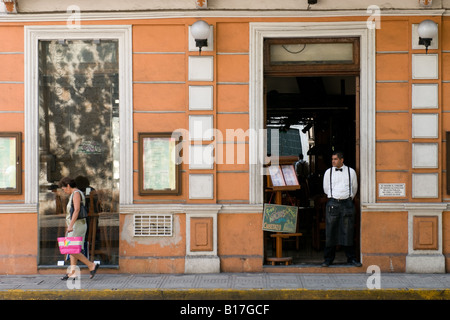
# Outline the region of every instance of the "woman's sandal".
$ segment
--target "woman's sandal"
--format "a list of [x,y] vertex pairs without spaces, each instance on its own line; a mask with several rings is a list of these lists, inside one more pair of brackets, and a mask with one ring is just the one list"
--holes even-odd
[[91,271],[90,272],[90,279],[93,279],[96,273],[98,268],[99,268],[100,264],[95,264],[95,269]]
[[69,274],[66,274],[60,279],[64,281],[71,280],[77,279],[76,278],[76,276],[69,276]]

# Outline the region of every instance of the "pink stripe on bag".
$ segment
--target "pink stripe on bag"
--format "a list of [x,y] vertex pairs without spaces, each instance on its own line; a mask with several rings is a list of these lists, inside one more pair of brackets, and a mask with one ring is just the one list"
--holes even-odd
[[58,238],[57,238],[60,251],[61,254],[77,254],[81,252],[82,245],[83,239],[82,237],[60,237]]

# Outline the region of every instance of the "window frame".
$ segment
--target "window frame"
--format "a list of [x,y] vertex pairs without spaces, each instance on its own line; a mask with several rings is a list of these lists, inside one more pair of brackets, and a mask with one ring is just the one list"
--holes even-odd
[[[138,178],[139,190],[139,195],[181,195],[181,164],[179,160],[177,155],[177,151],[180,146],[182,142],[182,135],[178,133],[174,132],[155,132],[157,133],[149,132],[138,132],[138,156],[139,174]],[[144,139],[147,138],[175,138],[175,158],[173,159],[175,168],[175,189],[144,189]]]
[[[319,74],[330,75],[339,74],[358,75],[360,70],[359,52],[360,48],[358,37],[334,37],[306,38],[295,38],[273,39],[269,38],[264,40],[264,74],[270,76],[276,76],[281,74],[304,75]],[[271,54],[270,49],[271,45],[304,44],[332,44],[335,43],[353,43],[353,54],[352,63],[342,63],[304,64],[286,63],[281,65],[277,64],[271,64]]]
[[15,188],[0,188],[0,195],[6,195],[4,194],[11,195],[22,194],[22,132],[0,132],[0,138],[15,138],[15,151],[16,163],[15,167],[16,175],[16,183]]

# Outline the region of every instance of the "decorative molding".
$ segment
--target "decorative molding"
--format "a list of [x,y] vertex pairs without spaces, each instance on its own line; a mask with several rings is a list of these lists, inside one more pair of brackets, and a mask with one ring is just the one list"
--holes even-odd
[[8,14],[17,14],[17,0],[1,0],[0,2],[2,3],[1,7],[0,12]]
[[388,202],[390,203],[363,203],[361,206],[361,212],[399,212],[403,211],[424,210],[438,210],[445,211],[450,210],[450,203],[394,203]]
[[[138,20],[155,19],[198,18],[220,18],[224,17],[231,18],[308,18],[353,17],[370,16],[366,9],[360,10],[211,10],[184,10],[176,11],[170,10],[140,11],[124,11],[102,12],[83,12],[79,15],[81,21],[123,20],[140,19]],[[73,13],[61,12],[55,13],[19,13],[11,15],[0,16],[0,22],[52,22],[67,21],[72,19]],[[404,9],[406,10],[396,9],[392,10],[388,9],[385,10],[381,9],[380,13],[384,16],[439,16],[450,16],[450,10],[446,9],[427,10],[419,9]]]
[[[217,254],[218,245],[217,220],[217,216],[220,209],[220,205],[206,205],[202,206],[194,206],[186,207],[186,247],[185,270],[186,273],[220,273],[220,259]],[[192,245],[192,228],[195,223],[195,219],[203,219],[208,218],[212,220],[208,228],[208,232],[212,232],[210,240],[213,243],[204,250],[195,250]]]
[[[411,273],[445,273],[445,258],[443,254],[442,215],[443,211],[447,209],[447,204],[443,203],[434,203],[414,205],[411,203],[404,206],[408,211],[408,254],[406,257],[406,272]],[[414,221],[416,217],[435,217],[437,220],[437,249],[414,249],[414,238],[418,231],[419,230],[414,230]]]
[[128,214],[130,215],[144,213],[161,213],[184,214],[188,212],[207,213],[212,211],[216,211],[220,214],[262,214],[263,210],[263,205],[237,204],[162,204],[130,204],[126,205],[122,204],[119,209],[120,214]]
[[0,214],[7,214],[28,213],[33,213],[37,214],[38,210],[38,208],[36,204],[0,204]]

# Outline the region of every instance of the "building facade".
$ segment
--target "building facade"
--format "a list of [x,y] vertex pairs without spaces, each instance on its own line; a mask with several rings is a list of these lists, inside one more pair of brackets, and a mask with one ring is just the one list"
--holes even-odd
[[[67,2],[60,1],[2,0],[0,20],[0,94],[0,274],[54,273],[64,266],[64,257],[59,254],[56,237],[63,236],[67,200],[56,184],[64,176],[78,178],[78,185],[89,197],[90,214],[88,239],[91,258],[100,261],[106,272],[139,273],[282,272],[365,272],[369,266],[378,265],[382,272],[450,272],[450,194],[447,175],[450,98],[450,1],[393,1],[388,5],[380,1],[346,1],[346,5],[320,0],[315,4],[291,0],[278,5],[270,1],[149,1]],[[362,269],[338,264],[326,270],[316,263],[323,253],[323,230],[320,226],[320,176],[330,164],[328,151],[340,148],[345,150],[345,163],[356,169],[359,179],[355,241]],[[280,202],[298,206],[297,230],[302,236],[283,239],[283,255],[298,255],[294,263],[271,265],[266,258],[275,255],[275,238],[263,226],[264,205],[273,201],[266,168],[276,153],[281,164],[292,163],[299,150],[307,155],[310,166],[309,197],[306,205],[291,200],[298,194],[286,191]],[[306,144],[283,155],[280,137],[299,126],[296,132],[307,135]],[[423,20],[432,20],[439,29],[427,50],[419,42],[418,27]],[[198,19],[206,22],[210,29],[206,45],[200,52],[189,29]],[[267,137],[272,137],[269,163]],[[275,136],[268,129],[277,128]]]

